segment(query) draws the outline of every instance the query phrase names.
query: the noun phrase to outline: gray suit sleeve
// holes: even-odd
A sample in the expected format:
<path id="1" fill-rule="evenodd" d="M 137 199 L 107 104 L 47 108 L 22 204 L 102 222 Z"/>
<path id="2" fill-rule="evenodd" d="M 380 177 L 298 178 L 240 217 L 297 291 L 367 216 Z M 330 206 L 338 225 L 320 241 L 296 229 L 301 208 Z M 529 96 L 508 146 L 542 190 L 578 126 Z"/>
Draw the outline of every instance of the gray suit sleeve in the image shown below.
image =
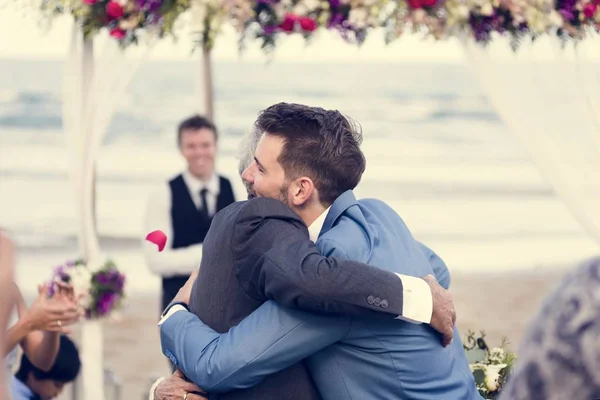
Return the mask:
<path id="1" fill-rule="evenodd" d="M 378 313 L 389 318 L 394 318 L 402 314 L 403 304 L 403 290 L 402 281 L 395 274 L 362 263 L 323 256 L 309 238 L 307 228 L 291 210 L 280 202 L 272 199 L 261 198 L 249 201 L 239 215 L 232 241 L 236 274 L 240 284 L 249 295 L 259 300 L 272 299 L 284 305 L 320 313 L 352 315 L 372 315 Z M 375 298 L 386 299 L 385 307 L 372 303 Z"/>
<path id="2" fill-rule="evenodd" d="M 220 334 L 214 331 L 193 314 L 185 311 L 178 311 L 167 319 L 160 327 L 161 343 L 164 354 L 175 363 L 185 376 L 205 391 L 216 393 L 251 387 L 257 384 L 267 376 L 286 368 L 344 337 L 350 326 L 350 318 L 318 315 L 284 307 L 272 301 L 268 301 L 226 333 Z"/>

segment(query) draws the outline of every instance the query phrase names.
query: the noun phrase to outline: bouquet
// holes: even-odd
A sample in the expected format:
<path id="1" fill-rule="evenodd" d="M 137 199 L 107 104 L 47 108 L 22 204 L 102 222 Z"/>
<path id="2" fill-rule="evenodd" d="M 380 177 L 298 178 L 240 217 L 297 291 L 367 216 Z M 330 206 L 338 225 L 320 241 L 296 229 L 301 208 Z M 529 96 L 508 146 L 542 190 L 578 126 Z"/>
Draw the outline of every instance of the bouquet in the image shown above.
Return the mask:
<path id="1" fill-rule="evenodd" d="M 508 342 L 505 338 L 499 347 L 490 349 L 484 340 L 485 336 L 484 331 L 480 332 L 481 337 L 475 337 L 475 333 L 469 330 L 465 344 L 463 346 L 479 392 L 485 399 L 496 399 L 499 395 L 506 382 L 509 375 L 512 371 L 513 365 L 516 359 L 515 354 L 506 350 Z"/>
<path id="2" fill-rule="evenodd" d="M 116 310 L 122 306 L 122 302 L 125 297 L 124 289 L 125 281 L 125 275 L 119 272 L 114 262 L 109 260 L 100 265 L 96 268 L 90 270 L 84 260 L 78 259 L 73 261 L 68 261 L 63 265 L 56 267 L 50 284 L 50 296 L 57 288 L 56 282 L 68 283 L 73 287 L 74 295 L 85 312 L 86 319 L 96 319 L 109 316 Z"/>

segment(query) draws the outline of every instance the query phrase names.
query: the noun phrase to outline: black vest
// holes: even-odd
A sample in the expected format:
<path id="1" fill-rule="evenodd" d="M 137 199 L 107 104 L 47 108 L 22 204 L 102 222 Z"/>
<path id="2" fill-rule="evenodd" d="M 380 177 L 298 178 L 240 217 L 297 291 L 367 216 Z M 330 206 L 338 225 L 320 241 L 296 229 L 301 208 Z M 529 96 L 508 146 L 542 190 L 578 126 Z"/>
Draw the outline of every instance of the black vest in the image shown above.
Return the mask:
<path id="1" fill-rule="evenodd" d="M 206 235 L 210 227 L 212 217 L 207 219 L 196 207 L 191 197 L 182 175 L 179 175 L 170 181 L 169 185 L 171 193 L 171 218 L 173 239 L 172 244 L 173 249 L 186 247 L 198 244 L 203 243 Z M 162 280 L 162 297 L 161 312 L 164 310 L 187 280 L 190 274 L 188 274 L 165 277 Z M 216 213 L 231 204 L 235 201 L 234 196 L 230 182 L 225 177 L 219 177 L 220 181 L 220 188 L 216 206 Z"/>
<path id="2" fill-rule="evenodd" d="M 181 174 L 169 182 L 171 194 L 171 215 L 173 239 L 172 244 L 173 249 L 180 248 L 202 243 L 210 227 L 212 217 L 206 219 L 203 215 L 196 207 L 190 195 L 189 190 Z M 223 177 L 219 177 L 220 183 L 220 188 L 216 206 L 216 213 L 234 202 L 235 200 L 230 181 Z"/>

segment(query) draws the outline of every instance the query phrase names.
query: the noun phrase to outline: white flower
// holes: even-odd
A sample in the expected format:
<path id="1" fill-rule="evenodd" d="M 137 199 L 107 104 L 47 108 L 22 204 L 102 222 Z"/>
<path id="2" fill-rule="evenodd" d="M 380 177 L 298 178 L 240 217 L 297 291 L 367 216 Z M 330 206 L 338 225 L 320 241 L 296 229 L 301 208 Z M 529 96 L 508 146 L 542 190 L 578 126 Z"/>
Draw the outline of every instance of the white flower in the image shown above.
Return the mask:
<path id="1" fill-rule="evenodd" d="M 508 365 L 506 364 L 497 364 L 495 365 L 490 365 L 486 366 L 485 371 L 485 380 L 486 388 L 490 391 L 496 391 L 499 386 L 500 375 L 500 371 Z"/>
<path id="2" fill-rule="evenodd" d="M 554 10 L 549 14 L 549 23 L 554 27 L 562 27 L 563 23 L 563 20 L 560 14 Z"/>
<path id="3" fill-rule="evenodd" d="M 488 362 L 490 364 L 498 364 L 503 363 L 506 357 L 506 354 L 503 348 L 494 348 L 489 351 L 489 352 L 487 356 Z"/>
<path id="4" fill-rule="evenodd" d="M 466 5 L 462 4 L 458 6 L 456 11 L 458 16 L 463 19 L 467 19 L 469 17 L 470 13 L 470 9 Z"/>
<path id="5" fill-rule="evenodd" d="M 362 8 L 354 8 L 356 9 L 351 9 L 348 20 L 350 24 L 355 26 L 358 28 L 365 28 L 367 25 L 368 13 L 366 9 Z"/>
<path id="6" fill-rule="evenodd" d="M 75 297 L 79 300 L 80 305 L 85 308 L 89 307 L 91 299 L 90 291 L 92 284 L 91 280 L 92 276 L 91 272 L 83 265 L 79 265 L 69 269 L 68 273 L 70 280 L 70 284 L 72 285 Z"/>
<path id="7" fill-rule="evenodd" d="M 481 8 L 481 14 L 485 16 L 489 16 L 493 15 L 494 11 L 493 7 L 491 3 L 485 3 Z"/>

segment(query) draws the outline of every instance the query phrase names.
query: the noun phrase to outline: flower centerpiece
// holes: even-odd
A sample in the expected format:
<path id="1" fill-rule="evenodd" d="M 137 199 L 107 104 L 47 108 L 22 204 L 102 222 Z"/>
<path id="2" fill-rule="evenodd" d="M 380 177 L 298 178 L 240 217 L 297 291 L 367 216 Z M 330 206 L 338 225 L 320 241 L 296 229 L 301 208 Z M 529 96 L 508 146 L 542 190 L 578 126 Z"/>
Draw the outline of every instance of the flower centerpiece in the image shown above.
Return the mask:
<path id="1" fill-rule="evenodd" d="M 104 29 L 123 46 L 138 43 L 142 32 L 150 32 L 159 37 L 172 33 L 175 20 L 190 7 L 190 0 L 41 0 L 41 10 L 48 17 L 69 12 L 81 26 L 85 38 L 91 38 L 100 31 Z"/>
<path id="2" fill-rule="evenodd" d="M 465 342 L 463 346 L 479 392 L 485 399 L 496 399 L 502 390 L 512 369 L 516 358 L 515 354 L 507 350 L 508 341 L 505 337 L 500 346 L 495 348 L 489 348 L 484 340 L 485 334 L 482 330 L 479 337 L 475 337 L 474 332 L 469 331 Z"/>
<path id="3" fill-rule="evenodd" d="M 56 288 L 56 282 L 61 282 L 68 283 L 73 287 L 74 295 L 78 300 L 80 305 L 85 311 L 85 315 L 88 320 L 108 317 L 122 306 L 122 302 L 125 297 L 124 287 L 125 285 L 125 275 L 119 272 L 114 262 L 108 260 L 93 268 L 89 268 L 85 261 L 81 259 L 72 261 L 68 261 L 63 265 L 56 267 L 50 284 L 51 294 Z"/>

